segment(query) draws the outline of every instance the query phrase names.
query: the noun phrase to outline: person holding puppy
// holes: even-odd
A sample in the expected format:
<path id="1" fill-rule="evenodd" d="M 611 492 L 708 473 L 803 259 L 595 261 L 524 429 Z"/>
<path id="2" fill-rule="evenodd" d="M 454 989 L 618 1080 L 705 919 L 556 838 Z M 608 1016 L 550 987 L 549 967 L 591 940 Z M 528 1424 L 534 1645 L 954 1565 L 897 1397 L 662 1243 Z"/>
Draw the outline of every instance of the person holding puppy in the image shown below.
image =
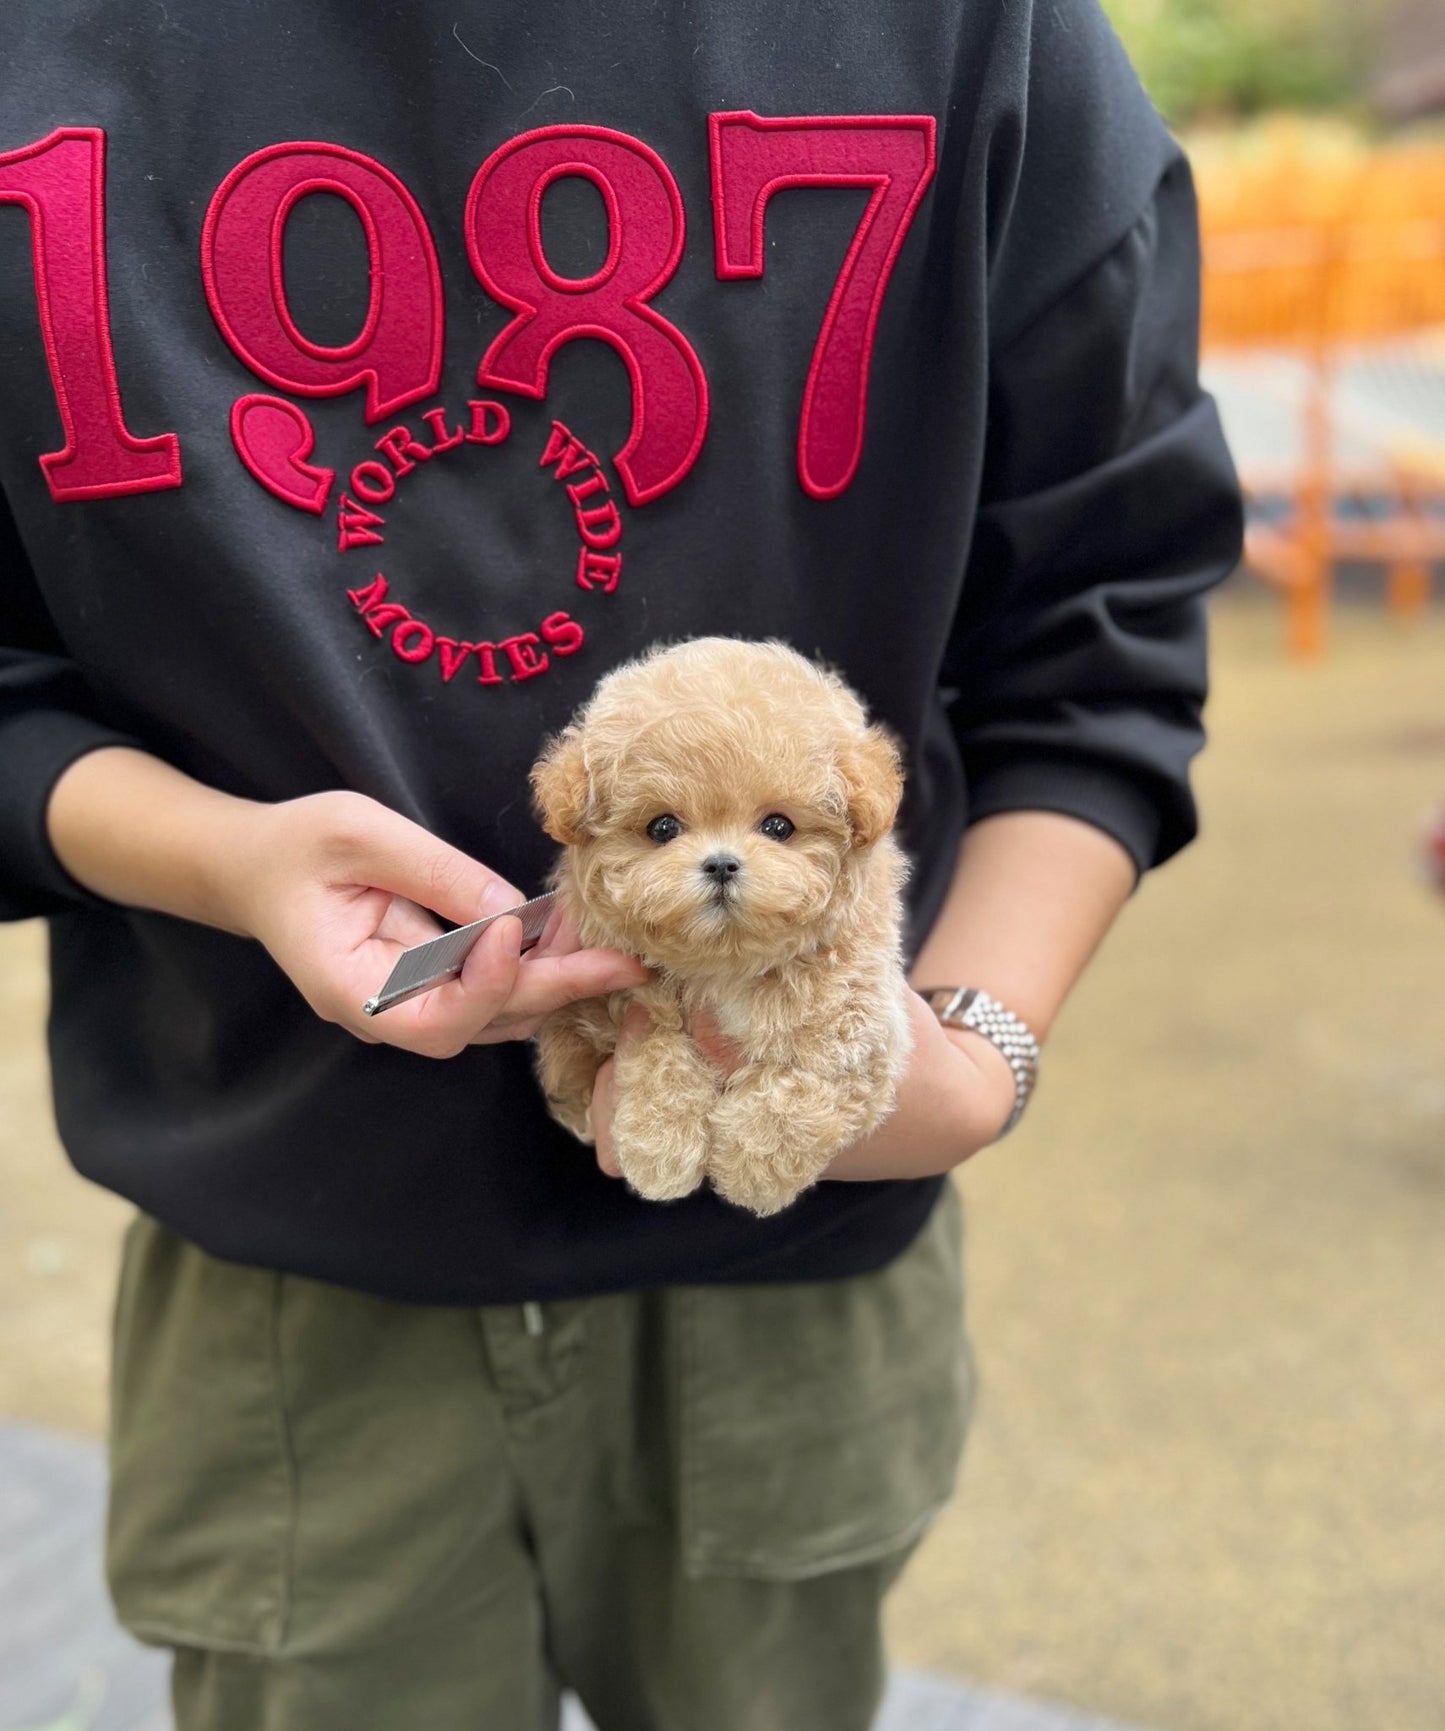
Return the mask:
<path id="1" fill-rule="evenodd" d="M 135 1202 L 117 1308 L 108 1571 L 122 1621 L 172 1651 L 180 1731 L 408 1724 L 543 1731 L 571 1687 L 602 1731 L 863 1731 L 883 1688 L 879 1604 L 952 1484 L 969 1400 L 952 1170 L 1009 1127 L 1032 1084 L 1031 1054 L 1139 876 L 1190 841 L 1205 678 L 1203 596 L 1237 558 L 1240 500 L 1212 406 L 1196 381 L 1197 247 L 1189 173 L 1094 4 L 836 8 L 820 52 L 816 12 L 422 5 L 375 14 L 229 0 L 135 15 L 116 0 L 22 0 L 0 72 L 0 488 L 0 913 L 51 917 L 56 1118 L 77 1168 Z M 489 927 L 457 980 L 369 1021 L 360 1010 L 407 944 L 522 901 L 552 870 L 557 847 L 528 812 L 531 767 L 607 672 L 653 645 L 701 637 L 777 640 L 844 677 L 903 753 L 907 966 L 908 1037 L 894 1111 L 765 1219 L 705 1186 L 660 1203 L 619 1182 L 611 1132 L 618 1056 L 595 1077 L 595 1157 L 547 1113 L 528 1042 L 563 1007 L 645 984 L 647 968 L 558 920 L 526 956 L 514 918 Z M 689 1030 L 726 1070 L 726 1027 Z"/>

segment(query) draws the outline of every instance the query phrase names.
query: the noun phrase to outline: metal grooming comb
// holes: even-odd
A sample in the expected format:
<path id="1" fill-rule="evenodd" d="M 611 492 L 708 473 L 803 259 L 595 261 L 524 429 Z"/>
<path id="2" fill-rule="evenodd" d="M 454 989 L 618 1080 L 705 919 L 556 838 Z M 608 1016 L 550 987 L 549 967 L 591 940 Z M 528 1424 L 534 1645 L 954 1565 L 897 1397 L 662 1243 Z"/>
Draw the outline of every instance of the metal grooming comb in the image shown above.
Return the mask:
<path id="1" fill-rule="evenodd" d="M 458 976 L 472 948 L 484 930 L 495 921 L 512 914 L 522 920 L 522 953 L 537 945 L 556 900 L 556 891 L 548 891 L 511 909 L 506 909 L 402 951 L 381 991 L 362 1005 L 365 1014 L 372 1017 Z"/>

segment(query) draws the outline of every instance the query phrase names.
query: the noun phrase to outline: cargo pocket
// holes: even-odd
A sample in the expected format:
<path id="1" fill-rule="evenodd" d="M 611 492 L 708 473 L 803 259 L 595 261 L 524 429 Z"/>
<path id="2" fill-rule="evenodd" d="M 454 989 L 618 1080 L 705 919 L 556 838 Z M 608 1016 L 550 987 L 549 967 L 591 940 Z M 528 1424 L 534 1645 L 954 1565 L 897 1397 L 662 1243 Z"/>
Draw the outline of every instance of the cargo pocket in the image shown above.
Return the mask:
<path id="1" fill-rule="evenodd" d="M 275 1335 L 280 1276 L 214 1260 L 144 1215 L 127 1232 L 116 1312 L 110 1450 L 111 1484 L 107 1539 L 107 1575 L 119 1619 L 143 1641 L 259 1654 L 273 1652 L 281 1641 L 286 1611 L 290 1478 L 275 1359 Z"/>
<path id="2" fill-rule="evenodd" d="M 796 1580 L 907 1551 L 952 1493 L 972 1395 L 971 1365 L 964 1335 L 959 1200 L 950 1182 L 920 1235 L 900 1257 L 879 1272 L 849 1279 L 768 1286 L 689 1288 L 678 1291 L 679 1508 L 684 1567 L 690 1575 L 730 1574 L 775 1580 Z"/>

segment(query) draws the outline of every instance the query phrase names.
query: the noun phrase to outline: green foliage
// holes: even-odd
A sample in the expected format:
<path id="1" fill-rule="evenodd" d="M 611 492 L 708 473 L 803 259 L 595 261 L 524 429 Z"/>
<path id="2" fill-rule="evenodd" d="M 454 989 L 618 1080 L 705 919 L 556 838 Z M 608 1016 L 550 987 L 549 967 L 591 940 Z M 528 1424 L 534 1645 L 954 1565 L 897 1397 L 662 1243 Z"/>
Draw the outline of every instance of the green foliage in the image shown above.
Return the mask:
<path id="1" fill-rule="evenodd" d="M 1180 125 L 1199 118 L 1250 114 L 1270 107 L 1313 108 L 1360 105 L 1365 99 L 1379 21 L 1379 0 L 1212 0 L 1101 0 L 1153 100 L 1170 124 Z"/>

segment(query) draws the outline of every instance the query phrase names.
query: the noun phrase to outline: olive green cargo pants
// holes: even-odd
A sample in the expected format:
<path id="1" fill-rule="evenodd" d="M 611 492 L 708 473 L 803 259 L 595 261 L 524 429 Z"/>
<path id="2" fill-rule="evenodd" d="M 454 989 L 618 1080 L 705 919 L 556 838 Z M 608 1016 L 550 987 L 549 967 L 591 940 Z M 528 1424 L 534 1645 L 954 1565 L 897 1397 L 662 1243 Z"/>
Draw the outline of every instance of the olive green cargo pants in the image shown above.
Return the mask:
<path id="1" fill-rule="evenodd" d="M 971 1386 L 961 1321 L 957 1198 L 950 1188 L 913 1246 L 883 1271 L 854 1279 L 772 1286 L 686 1287 L 540 1305 L 454 1309 L 404 1305 L 289 1276 L 218 1262 L 142 1217 L 128 1237 L 117 1315 L 108 1571 L 120 1619 L 141 1639 L 176 1649 L 173 1689 L 179 1731 L 551 1731 L 561 1688 L 574 1689 L 602 1731 L 865 1731 L 882 1690 L 880 1600 L 953 1482 Z"/>

